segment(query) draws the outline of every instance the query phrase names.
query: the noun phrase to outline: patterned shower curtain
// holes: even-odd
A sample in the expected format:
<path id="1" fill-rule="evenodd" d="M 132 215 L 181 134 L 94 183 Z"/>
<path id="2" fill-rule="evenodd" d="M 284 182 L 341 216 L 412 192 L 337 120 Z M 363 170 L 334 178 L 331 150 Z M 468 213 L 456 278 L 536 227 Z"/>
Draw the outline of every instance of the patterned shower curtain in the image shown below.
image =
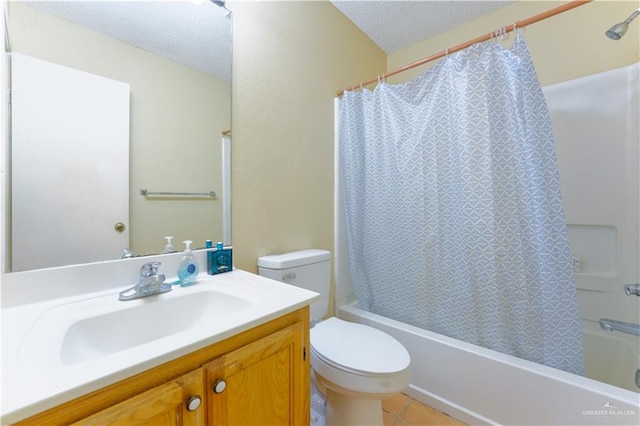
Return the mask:
<path id="1" fill-rule="evenodd" d="M 578 374 L 584 374 L 582 335 L 550 119 L 544 97 L 522 34 L 518 33 L 510 49 L 490 40 L 453 54 L 411 82 L 397 85 L 379 83 L 374 91 L 346 92 L 340 102 L 339 125 L 340 164 L 345 199 L 348 249 L 354 289 L 361 308 L 447 336 Z"/>

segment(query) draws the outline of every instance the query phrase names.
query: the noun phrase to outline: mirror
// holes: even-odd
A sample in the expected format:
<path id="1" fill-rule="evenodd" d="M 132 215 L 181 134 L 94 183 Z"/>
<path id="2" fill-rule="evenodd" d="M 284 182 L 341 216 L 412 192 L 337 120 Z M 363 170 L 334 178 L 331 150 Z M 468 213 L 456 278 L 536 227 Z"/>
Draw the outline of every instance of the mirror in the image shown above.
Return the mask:
<path id="1" fill-rule="evenodd" d="M 8 217 L 6 272 L 118 259 L 126 248 L 136 255 L 159 254 L 165 249 L 165 236 L 173 236 L 174 250 L 183 251 L 183 240 L 194 240 L 193 247 L 203 247 L 206 240 L 230 242 L 229 201 L 229 167 L 231 71 L 231 16 L 221 2 L 161 1 L 19 1 L 8 2 L 6 13 L 11 59 L 11 204 Z M 37 97 L 52 87 L 51 105 L 44 110 L 44 100 L 28 98 L 18 84 L 34 87 L 25 75 L 31 75 L 30 63 L 38 67 L 35 79 L 43 88 L 33 91 Z M 122 89 L 124 94 L 106 113 L 107 98 Z M 49 78 L 60 71 L 71 82 L 69 87 Z M 123 156 L 102 152 L 103 147 L 118 145 Z M 72 111 L 66 119 L 56 115 L 67 102 Z M 67 135 L 68 129 L 88 128 L 89 134 Z M 86 115 L 113 120 L 94 125 Z M 102 94 L 88 94 L 94 87 L 104 86 Z M 50 121 L 62 131 L 62 135 L 53 132 Z M 123 195 L 117 196 L 117 187 L 124 187 Z M 112 214 L 111 208 L 117 205 L 121 211 Z M 45 136 L 33 136 L 38 131 Z"/>

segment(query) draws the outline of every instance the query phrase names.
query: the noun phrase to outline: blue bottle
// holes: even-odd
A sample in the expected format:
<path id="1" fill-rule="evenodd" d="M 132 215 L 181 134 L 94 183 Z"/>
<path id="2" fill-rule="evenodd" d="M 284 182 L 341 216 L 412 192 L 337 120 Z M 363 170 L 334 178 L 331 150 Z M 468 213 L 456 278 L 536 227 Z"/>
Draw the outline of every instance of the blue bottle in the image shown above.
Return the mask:
<path id="1" fill-rule="evenodd" d="M 218 241 L 216 248 L 207 252 L 207 273 L 210 275 L 231 271 L 233 266 L 232 253 L 232 249 L 230 246 L 224 247 L 222 243 Z"/>
<path id="2" fill-rule="evenodd" d="M 193 241 L 187 240 L 182 242 L 186 245 L 183 257 L 179 266 L 177 274 L 178 274 L 179 281 L 174 283 L 184 287 L 192 285 L 196 283 L 197 276 L 199 272 L 199 265 L 197 259 L 189 247 Z"/>

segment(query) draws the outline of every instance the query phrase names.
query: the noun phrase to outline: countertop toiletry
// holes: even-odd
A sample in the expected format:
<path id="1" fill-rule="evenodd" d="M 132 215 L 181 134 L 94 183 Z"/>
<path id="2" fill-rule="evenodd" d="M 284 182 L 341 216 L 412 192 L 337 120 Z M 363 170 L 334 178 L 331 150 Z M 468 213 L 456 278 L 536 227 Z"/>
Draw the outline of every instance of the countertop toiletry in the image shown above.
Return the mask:
<path id="1" fill-rule="evenodd" d="M 181 261 L 177 272 L 179 280 L 174 284 L 178 284 L 184 287 L 192 285 L 196 283 L 197 276 L 199 272 L 199 266 L 197 258 L 194 255 L 190 247 L 193 241 L 189 240 L 182 241 L 186 246 L 183 257 Z"/>
<path id="2" fill-rule="evenodd" d="M 224 247 L 222 242 L 218 242 L 216 248 L 207 252 L 207 273 L 211 275 L 232 271 L 233 267 L 232 247 L 228 246 Z"/>
<path id="3" fill-rule="evenodd" d="M 164 237 L 166 241 L 166 244 L 164 249 L 162 253 L 171 253 L 176 251 L 172 243 L 173 236 L 168 236 Z"/>

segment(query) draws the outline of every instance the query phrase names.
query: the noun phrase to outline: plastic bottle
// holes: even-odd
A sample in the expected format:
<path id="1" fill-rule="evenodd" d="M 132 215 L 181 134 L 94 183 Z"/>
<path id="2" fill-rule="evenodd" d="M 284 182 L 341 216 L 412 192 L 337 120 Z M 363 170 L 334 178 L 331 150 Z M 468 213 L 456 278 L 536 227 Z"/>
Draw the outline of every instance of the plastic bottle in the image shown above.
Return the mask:
<path id="1" fill-rule="evenodd" d="M 215 250 L 209 250 L 207 253 L 207 273 L 212 275 L 231 271 L 233 267 L 232 252 L 232 246 L 223 247 L 223 242 L 218 242 Z"/>
<path id="2" fill-rule="evenodd" d="M 189 248 L 193 241 L 187 240 L 182 242 L 186 245 L 183 258 L 180 263 L 177 274 L 178 274 L 179 281 L 175 283 L 184 287 L 192 285 L 196 283 L 197 276 L 199 272 L 199 267 L 198 260 Z"/>
<path id="3" fill-rule="evenodd" d="M 168 236 L 164 237 L 166 241 L 166 244 L 164 249 L 162 253 L 171 253 L 176 251 L 172 243 L 173 236 Z"/>

